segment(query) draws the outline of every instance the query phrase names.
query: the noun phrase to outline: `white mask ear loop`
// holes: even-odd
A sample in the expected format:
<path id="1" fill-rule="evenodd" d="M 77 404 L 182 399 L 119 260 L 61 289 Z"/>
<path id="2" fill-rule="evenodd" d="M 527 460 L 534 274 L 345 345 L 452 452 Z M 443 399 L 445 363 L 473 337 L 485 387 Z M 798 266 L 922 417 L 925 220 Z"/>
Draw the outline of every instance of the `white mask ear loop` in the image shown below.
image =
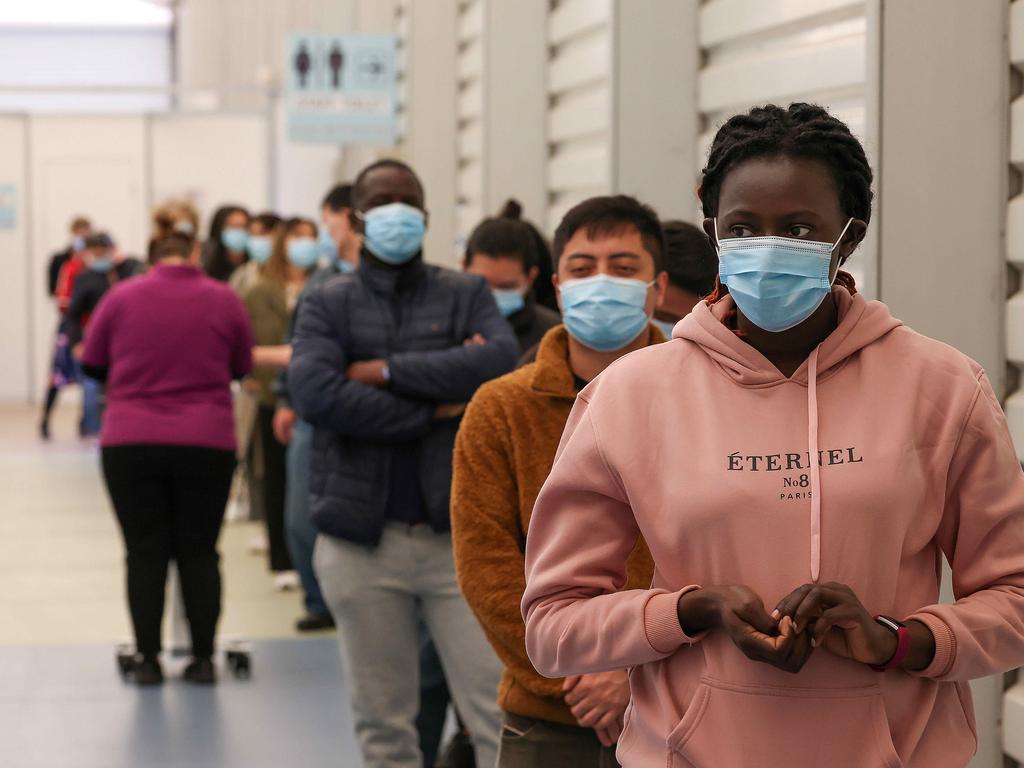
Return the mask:
<path id="1" fill-rule="evenodd" d="M 830 253 L 834 251 L 837 246 L 841 243 L 845 234 L 853 220 L 855 220 L 851 216 L 846 223 L 838 238 L 835 242 L 830 250 Z"/>
<path id="2" fill-rule="evenodd" d="M 719 238 L 717 232 L 717 217 L 713 217 L 713 222 L 715 239 L 714 244 L 715 244 L 716 252 L 720 252 L 720 245 Z"/>
<path id="3" fill-rule="evenodd" d="M 847 222 L 836 241 L 830 250 L 830 254 L 833 253 L 838 246 L 842 241 L 844 236 L 850 225 L 854 219 L 850 217 Z M 830 276 L 829 284 L 833 285 L 838 276 L 838 272 L 841 267 L 841 263 L 837 263 L 835 273 L 834 275 L 830 273 L 829 278 Z"/>

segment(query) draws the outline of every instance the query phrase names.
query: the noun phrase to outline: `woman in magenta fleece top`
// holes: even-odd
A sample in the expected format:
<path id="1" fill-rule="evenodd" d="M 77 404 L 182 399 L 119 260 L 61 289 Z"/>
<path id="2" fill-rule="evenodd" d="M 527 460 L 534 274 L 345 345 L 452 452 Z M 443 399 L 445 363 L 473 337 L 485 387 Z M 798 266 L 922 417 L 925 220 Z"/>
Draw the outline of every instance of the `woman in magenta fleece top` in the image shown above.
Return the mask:
<path id="1" fill-rule="evenodd" d="M 864 237 L 870 216 L 872 175 L 862 148 L 845 125 L 816 106 L 763 107 L 728 120 L 714 139 L 700 189 L 707 231 L 720 248 L 720 283 L 714 294 L 676 327 L 673 340 L 620 359 L 579 395 L 551 474 L 538 499 L 528 535 L 525 610 L 529 654 L 540 673 L 556 677 L 631 667 L 632 700 L 617 754 L 624 767 L 961 768 L 977 749 L 968 681 L 1024 665 L 1024 477 L 1003 414 L 983 370 L 966 356 L 899 323 L 882 303 L 865 301 L 841 267 Z M 642 533 L 657 564 L 652 589 L 621 592 L 627 556 Z M 942 555 L 951 564 L 956 604 L 938 604 Z"/>
<path id="2" fill-rule="evenodd" d="M 155 242 L 150 249 L 155 265 L 148 275 L 120 283 L 105 296 L 90 324 L 82 363 L 89 375 L 107 379 L 107 408 L 101 434 L 103 474 L 126 541 L 128 599 L 139 653 L 133 674 L 138 684 L 158 684 L 163 678 L 158 658 L 168 561 L 176 561 L 192 638 L 193 659 L 184 672 L 188 681 L 214 683 L 212 659 L 221 592 L 217 543 L 235 464 L 235 439 L 230 383 L 251 371 L 252 332 L 242 303 L 228 286 L 203 275 L 199 268 L 199 248 L 186 236 L 176 235 Z"/>

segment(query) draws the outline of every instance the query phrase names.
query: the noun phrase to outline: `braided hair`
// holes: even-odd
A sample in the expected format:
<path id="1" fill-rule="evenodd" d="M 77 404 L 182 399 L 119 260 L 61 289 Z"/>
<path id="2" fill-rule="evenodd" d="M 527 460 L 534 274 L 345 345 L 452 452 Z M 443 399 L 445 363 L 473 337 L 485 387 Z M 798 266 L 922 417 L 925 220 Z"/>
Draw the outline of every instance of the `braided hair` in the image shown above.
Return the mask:
<path id="1" fill-rule="evenodd" d="M 786 108 L 771 104 L 751 109 L 748 113 L 733 116 L 720 127 L 714 138 L 698 191 L 705 218 L 717 217 L 721 187 L 728 172 L 750 158 L 794 157 L 818 160 L 828 167 L 837 185 L 840 208 L 846 216 L 869 222 L 871 213 L 873 174 L 862 145 L 845 123 L 830 114 L 821 106 L 800 102 L 791 104 Z M 855 292 L 853 277 L 841 271 L 836 281 Z M 712 304 L 726 292 L 719 283 L 708 300 Z"/>

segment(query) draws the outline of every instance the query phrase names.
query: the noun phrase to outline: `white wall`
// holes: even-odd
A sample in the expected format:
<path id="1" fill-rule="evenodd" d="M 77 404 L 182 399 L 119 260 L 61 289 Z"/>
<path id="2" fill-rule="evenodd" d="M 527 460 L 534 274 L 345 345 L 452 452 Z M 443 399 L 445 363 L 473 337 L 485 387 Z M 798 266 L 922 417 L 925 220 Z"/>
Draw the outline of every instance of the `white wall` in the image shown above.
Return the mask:
<path id="1" fill-rule="evenodd" d="M 253 211 L 263 210 L 270 205 L 270 145 L 269 128 L 266 117 L 260 114 L 168 114 L 152 116 L 147 122 L 148 132 L 148 200 L 155 204 L 168 198 L 185 198 L 193 202 L 203 215 L 202 232 L 206 233 L 209 220 L 216 208 L 225 203 L 239 204 Z"/>
<path id="2" fill-rule="evenodd" d="M 109 88 L 128 89 L 137 88 L 164 89 L 171 81 L 171 49 L 168 31 L 159 29 L 0 28 L 0 111 L 65 112 L 134 112 L 166 109 L 169 102 L 167 92 L 113 91 Z"/>

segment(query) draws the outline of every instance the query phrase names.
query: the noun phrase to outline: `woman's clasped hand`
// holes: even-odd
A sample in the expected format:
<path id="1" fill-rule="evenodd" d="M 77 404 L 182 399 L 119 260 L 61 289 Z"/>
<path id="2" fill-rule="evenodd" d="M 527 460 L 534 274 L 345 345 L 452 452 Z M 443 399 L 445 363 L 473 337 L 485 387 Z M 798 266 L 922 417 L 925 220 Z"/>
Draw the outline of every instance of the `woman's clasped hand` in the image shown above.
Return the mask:
<path id="1" fill-rule="evenodd" d="M 685 593 L 679 600 L 678 613 L 681 627 L 690 637 L 711 630 L 722 630 L 748 658 L 771 665 L 791 673 L 798 673 L 818 647 L 838 656 L 874 666 L 884 666 L 897 652 L 897 635 L 874 619 L 850 587 L 836 583 L 801 585 L 781 600 L 770 614 L 760 596 L 750 588 L 742 585 L 714 586 Z M 926 666 L 932 652 L 919 648 L 906 665 L 911 667 Z M 918 646 L 926 646 L 931 633 L 921 624 L 919 631 L 911 622 L 912 637 L 922 638 Z"/>

